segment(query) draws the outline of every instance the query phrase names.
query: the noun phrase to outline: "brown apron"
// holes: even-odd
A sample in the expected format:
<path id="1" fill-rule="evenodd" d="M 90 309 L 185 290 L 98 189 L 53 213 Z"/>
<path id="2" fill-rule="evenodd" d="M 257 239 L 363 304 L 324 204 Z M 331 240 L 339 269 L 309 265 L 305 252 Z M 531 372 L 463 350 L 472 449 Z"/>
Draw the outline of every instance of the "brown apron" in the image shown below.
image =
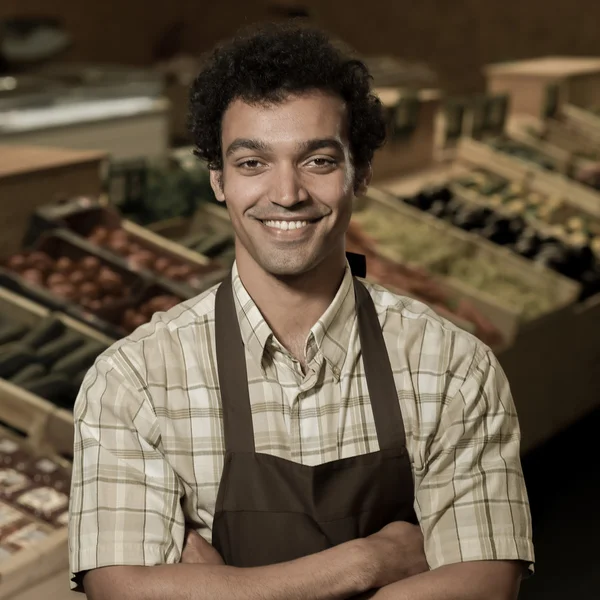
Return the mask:
<path id="1" fill-rule="evenodd" d="M 392 371 L 374 304 L 366 288 L 355 278 L 354 283 L 362 356 L 380 449 L 376 452 L 337 460 L 311 467 L 274 456 L 255 452 L 254 435 L 247 379 L 245 354 L 234 303 L 231 278 L 227 278 L 218 289 L 216 299 L 216 347 L 223 412 L 226 456 L 217 497 L 211 541 L 226 564 L 239 567 L 255 567 L 287 561 L 318 552 L 353 539 L 369 536 L 391 522 L 400 520 L 418 523 L 413 509 L 414 487 L 410 460 L 405 445 L 405 431 Z"/>

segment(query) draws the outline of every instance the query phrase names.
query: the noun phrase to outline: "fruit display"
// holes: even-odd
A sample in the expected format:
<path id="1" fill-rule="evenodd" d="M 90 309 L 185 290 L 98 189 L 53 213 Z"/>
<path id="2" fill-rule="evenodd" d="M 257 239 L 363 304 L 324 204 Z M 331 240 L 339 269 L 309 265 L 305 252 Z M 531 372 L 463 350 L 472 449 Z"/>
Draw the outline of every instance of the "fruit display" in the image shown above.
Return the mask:
<path id="1" fill-rule="evenodd" d="M 106 349 L 107 345 L 87 337 L 80 333 L 67 327 L 61 319 L 52 314 L 31 326 L 7 317 L 0 318 L 0 377 L 9 381 L 63 408 L 72 409 L 75 398 L 86 373 L 100 353 Z"/>
<path id="2" fill-rule="evenodd" d="M 102 226 L 97 226 L 87 236 L 88 241 L 105 249 L 125 259 L 127 266 L 133 271 L 149 270 L 156 275 L 172 281 L 185 284 L 201 292 L 211 286 L 213 282 L 212 278 L 207 281 L 209 274 L 214 274 L 222 267 L 217 263 L 203 265 L 187 262 L 177 256 L 167 255 L 159 249 L 119 227 L 109 228 Z"/>
<path id="3" fill-rule="evenodd" d="M 152 282 L 137 274 L 90 252 L 87 244 L 68 232 L 58 230 L 45 235 L 34 249 L 9 256 L 2 264 L 4 271 L 0 272 L 5 285 L 56 310 L 61 310 L 103 331 L 110 336 L 116 338 L 132 332 L 135 328 L 150 320 L 154 312 L 166 310 L 195 294 L 185 295 L 177 288 L 169 288 L 162 283 Z"/>
<path id="4" fill-rule="evenodd" d="M 529 191 L 524 184 L 513 182 L 482 169 L 475 169 L 470 172 L 455 178 L 446 185 L 425 189 L 413 196 L 401 198 L 404 202 L 446 221 L 462 229 L 479 235 L 495 243 L 506 247 L 518 254 L 550 268 L 582 284 L 584 298 L 600 291 L 600 222 L 582 211 L 558 198 L 551 198 L 537 192 Z"/>
<path id="5" fill-rule="evenodd" d="M 424 220 L 412 218 L 387 206 L 373 202 L 366 209 L 354 211 L 353 221 L 363 235 L 373 239 L 378 252 L 395 263 L 415 265 L 425 269 L 432 275 L 455 279 L 472 289 L 481 291 L 509 310 L 516 310 L 524 321 L 531 320 L 555 309 L 558 302 L 560 282 L 558 277 L 533 278 L 533 269 L 520 269 L 512 268 L 506 256 L 482 250 L 475 242 L 464 236 L 456 236 L 443 227 L 434 227 Z"/>
<path id="6" fill-rule="evenodd" d="M 16 254 L 8 258 L 3 266 L 31 285 L 45 288 L 53 295 L 63 300 L 75 303 L 96 314 L 120 306 L 126 298 L 133 294 L 132 282 L 124 279 L 123 273 L 92 255 L 73 257 L 58 254 L 54 255 L 42 250 L 34 250 Z"/>
<path id="7" fill-rule="evenodd" d="M 362 254 L 367 258 L 367 279 L 379 284 L 396 293 L 412 297 L 427 304 L 441 316 L 469 330 L 492 348 L 501 346 L 504 342 L 502 333 L 466 298 L 459 298 L 445 290 L 424 270 L 396 263 L 384 257 L 378 252 L 375 240 L 365 234 L 354 220 L 350 225 L 346 238 L 346 250 Z"/>
<path id="8" fill-rule="evenodd" d="M 61 204 L 51 204 L 40 207 L 34 214 L 24 242 L 26 246 L 35 244 L 40 235 L 50 230 L 65 229 L 85 239 L 94 246 L 96 254 L 108 254 L 111 260 L 117 259 L 124 267 L 133 272 L 188 288 L 189 295 L 203 291 L 221 279 L 225 272 L 224 267 L 217 261 L 207 259 L 165 242 L 150 231 L 123 219 L 116 209 L 104 206 L 96 198 L 80 197 Z"/>

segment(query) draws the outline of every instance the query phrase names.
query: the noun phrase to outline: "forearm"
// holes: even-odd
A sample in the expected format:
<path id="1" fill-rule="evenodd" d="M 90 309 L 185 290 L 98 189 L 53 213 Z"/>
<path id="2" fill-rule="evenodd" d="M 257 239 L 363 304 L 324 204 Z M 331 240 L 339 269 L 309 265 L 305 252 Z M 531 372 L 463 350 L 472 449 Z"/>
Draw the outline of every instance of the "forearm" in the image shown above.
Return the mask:
<path id="1" fill-rule="evenodd" d="M 202 564 L 181 564 L 146 567 L 108 567 L 89 572 L 84 579 L 85 590 L 90 600 L 169 600 L 173 598 L 180 600 L 343 600 L 354 596 L 370 588 L 367 562 L 361 545 L 349 542 L 316 554 L 279 564 L 253 568 L 239 568 L 227 566 Z"/>
<path id="2" fill-rule="evenodd" d="M 414 576 L 392 584 L 378 590 L 373 597 L 374 600 L 517 600 L 523 567 L 520 563 L 504 561 L 480 561 L 446 566 Z"/>

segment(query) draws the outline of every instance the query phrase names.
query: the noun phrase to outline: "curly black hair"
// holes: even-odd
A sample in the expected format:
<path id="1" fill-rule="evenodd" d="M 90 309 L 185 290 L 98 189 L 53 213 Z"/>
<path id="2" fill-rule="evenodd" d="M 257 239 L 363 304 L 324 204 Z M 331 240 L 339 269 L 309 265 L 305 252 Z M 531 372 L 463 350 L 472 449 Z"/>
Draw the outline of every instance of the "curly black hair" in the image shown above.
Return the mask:
<path id="1" fill-rule="evenodd" d="M 345 101 L 349 116 L 349 138 L 354 166 L 359 171 L 371 162 L 375 151 L 385 143 L 386 129 L 382 105 L 371 89 L 371 77 L 364 63 L 347 56 L 335 46 L 323 31 L 301 25 L 287 23 L 262 25 L 241 33 L 230 41 L 217 47 L 208 58 L 191 89 L 189 122 L 195 148 L 195 155 L 206 161 L 210 170 L 222 170 L 221 126 L 223 114 L 233 100 L 240 99 L 249 103 L 275 103 L 283 101 L 289 94 L 320 90 L 335 94 Z"/>

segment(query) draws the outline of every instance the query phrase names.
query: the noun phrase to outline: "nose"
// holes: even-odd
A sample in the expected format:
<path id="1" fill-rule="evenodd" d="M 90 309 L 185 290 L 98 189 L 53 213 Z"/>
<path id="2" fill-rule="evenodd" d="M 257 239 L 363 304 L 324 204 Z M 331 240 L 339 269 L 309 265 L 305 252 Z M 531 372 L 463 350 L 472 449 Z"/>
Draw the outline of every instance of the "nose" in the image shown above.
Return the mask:
<path id="1" fill-rule="evenodd" d="M 307 191 L 302 182 L 298 172 L 294 166 L 289 165 L 280 165 L 277 170 L 274 185 L 271 196 L 271 201 L 275 204 L 288 208 L 307 200 L 309 196 Z"/>

